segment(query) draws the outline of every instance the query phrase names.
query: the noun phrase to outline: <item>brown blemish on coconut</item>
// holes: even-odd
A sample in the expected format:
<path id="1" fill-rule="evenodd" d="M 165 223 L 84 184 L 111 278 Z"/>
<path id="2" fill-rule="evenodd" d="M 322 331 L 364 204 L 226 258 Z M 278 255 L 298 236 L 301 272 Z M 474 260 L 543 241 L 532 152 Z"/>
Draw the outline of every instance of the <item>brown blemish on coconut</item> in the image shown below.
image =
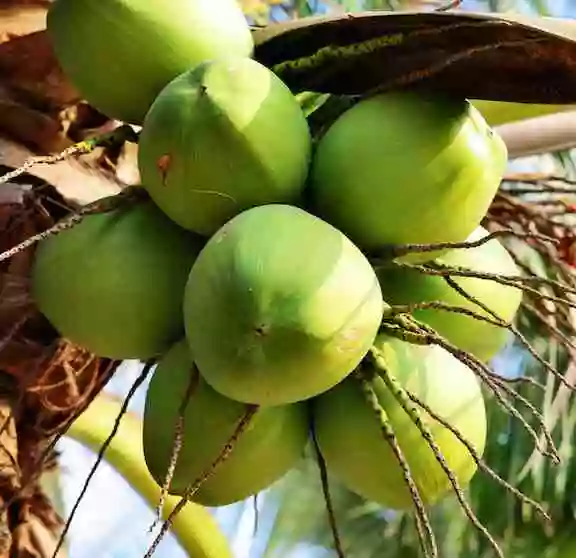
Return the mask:
<path id="1" fill-rule="evenodd" d="M 165 154 L 160 157 L 157 161 L 156 165 L 158 170 L 161 175 L 163 185 L 166 186 L 167 177 L 171 164 L 172 160 L 172 156 L 169 154 Z"/>
<path id="2" fill-rule="evenodd" d="M 257 336 L 262 337 L 266 336 L 268 334 L 270 330 L 270 326 L 269 326 L 265 324 L 260 324 L 254 328 L 254 330 Z"/>

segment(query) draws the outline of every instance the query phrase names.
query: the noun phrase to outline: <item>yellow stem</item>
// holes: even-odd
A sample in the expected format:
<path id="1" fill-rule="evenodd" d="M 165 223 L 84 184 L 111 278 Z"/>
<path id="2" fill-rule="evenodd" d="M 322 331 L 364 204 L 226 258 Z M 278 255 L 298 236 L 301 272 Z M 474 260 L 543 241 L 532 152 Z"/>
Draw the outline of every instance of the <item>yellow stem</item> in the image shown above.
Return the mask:
<path id="1" fill-rule="evenodd" d="M 472 103 L 482 114 L 488 123 L 492 126 L 498 126 L 504 124 L 567 111 L 574 110 L 575 105 L 556 105 L 534 104 L 503 102 L 497 101 L 477 100 L 473 100 Z"/>
<path id="2" fill-rule="evenodd" d="M 104 455 L 107 461 L 115 468 L 146 501 L 154 509 L 159 502 L 161 490 L 148 471 L 143 455 L 142 438 L 142 424 L 140 419 L 129 412 L 122 418 L 117 434 L 113 439 Z M 191 558 L 232 558 L 232 552 L 225 536 L 208 510 L 199 505 L 189 502 L 176 517 L 172 526 L 172 531 L 182 547 Z M 97 453 L 109 435 L 120 410 L 120 403 L 114 398 L 101 393 L 73 424 L 68 431 L 67 435 Z M 164 520 L 179 502 L 178 497 L 168 496 L 162 512 Z"/>

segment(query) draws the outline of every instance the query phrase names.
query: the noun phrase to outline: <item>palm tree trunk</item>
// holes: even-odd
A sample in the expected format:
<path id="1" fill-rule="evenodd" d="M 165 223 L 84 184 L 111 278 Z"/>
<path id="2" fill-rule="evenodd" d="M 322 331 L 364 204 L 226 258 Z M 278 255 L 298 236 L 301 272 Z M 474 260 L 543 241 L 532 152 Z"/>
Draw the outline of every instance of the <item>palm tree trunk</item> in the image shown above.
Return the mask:
<path id="1" fill-rule="evenodd" d="M 45 491 L 42 477 L 55 471 L 56 459 L 51 445 L 67 428 L 72 419 L 88 405 L 110 377 L 118 363 L 96 357 L 62 340 L 36 310 L 28 291 L 28 277 L 34 249 L 29 249 L 0 264 L 0 558 L 51 558 L 62 529 L 62 521 Z M 40 155 L 61 151 L 96 130 L 107 130 L 113 123 L 85 103 L 64 76 L 55 59 L 45 29 L 46 12 L 51 0 L 4 0 L 0 7 L 0 175 L 19 166 L 31 155 Z M 36 167 L 13 181 L 2 184 L 0 199 L 0 252 L 10 248 L 30 236 L 47 228 L 77 205 L 118 191 L 124 186 L 116 175 L 115 163 L 122 152 L 99 151 L 79 162 Z M 58 556 L 64 558 L 64 550 Z"/>

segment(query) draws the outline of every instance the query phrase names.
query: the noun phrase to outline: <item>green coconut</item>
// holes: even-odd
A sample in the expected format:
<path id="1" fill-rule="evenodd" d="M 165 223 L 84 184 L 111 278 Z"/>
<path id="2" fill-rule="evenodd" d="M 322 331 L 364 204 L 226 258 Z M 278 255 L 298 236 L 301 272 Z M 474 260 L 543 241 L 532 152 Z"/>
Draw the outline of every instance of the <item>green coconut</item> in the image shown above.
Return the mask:
<path id="1" fill-rule="evenodd" d="M 429 302 L 438 302 L 463 308 L 490 319 L 495 320 L 494 316 L 450 286 L 443 277 L 424 274 L 412 268 L 393 266 L 377 268 L 377 273 L 386 300 L 393 304 L 413 304 Z M 455 346 L 474 355 L 482 361 L 489 361 L 503 348 L 509 337 L 509 330 L 471 316 L 446 310 L 428 308 L 413 310 L 413 316 L 433 328 Z M 513 276 L 520 276 L 520 270 L 504 246 L 495 238 L 477 247 L 451 250 L 436 260 L 440 264 L 477 272 Z M 522 300 L 523 290 L 486 279 L 453 276 L 452 280 L 471 297 L 484 305 L 506 323 L 513 321 Z M 489 233 L 479 226 L 467 240 L 471 242 L 484 238 Z"/>
<path id="2" fill-rule="evenodd" d="M 140 125 L 154 99 L 163 87 L 176 76 L 206 60 L 232 54 L 251 56 L 253 49 L 253 41 L 248 24 L 236 0 L 55 0 L 50 6 L 47 19 L 47 26 L 57 58 L 67 76 L 83 96 L 95 107 L 110 117 Z"/>
<path id="3" fill-rule="evenodd" d="M 350 377 L 331 390 L 315 399 L 313 403 L 314 424 L 320 448 L 328 469 L 351 490 L 388 508 L 402 510 L 411 508 L 413 504 L 399 464 L 388 442 L 384 437 L 378 417 L 366 400 L 358 380 Z M 375 345 L 382 353 L 389 373 L 395 377 L 401 386 L 426 404 L 432 411 L 457 430 L 480 456 L 484 451 L 487 429 L 485 406 L 479 381 L 471 370 L 445 350 L 438 346 L 418 346 L 380 335 Z M 433 505 L 452 491 L 449 479 L 417 427 L 395 398 L 380 376 L 376 375 L 370 383 L 387 418 L 395 433 L 398 444 L 406 459 L 413 478 L 425 505 Z M 466 487 L 478 469 L 476 463 L 466 447 L 452 432 L 421 409 L 420 416 L 431 432 L 446 461 L 462 488 Z"/>
<path id="4" fill-rule="evenodd" d="M 218 394 L 200 377 L 194 365 L 186 341 L 181 341 L 173 346 L 161 360 L 151 379 L 146 396 L 143 425 L 143 443 L 145 459 L 150 472 L 160 486 L 164 485 L 172 454 L 179 411 L 189 389 L 191 394 L 185 407 L 182 443 L 169 489 L 170 494 L 183 495 L 187 487 L 199 479 L 211 466 L 236 430 L 239 422 L 246 414 L 248 406 Z M 299 404 L 258 408 L 244 432 L 238 439 L 230 456 L 215 469 L 214 474 L 191 499 L 206 506 L 222 506 L 242 500 L 266 488 L 290 470 L 303 456 L 308 437 L 308 425 L 306 408 Z"/>
<path id="5" fill-rule="evenodd" d="M 308 172 L 311 148 L 311 137 L 307 122 L 298 102 L 281 80 L 266 67 L 249 58 L 229 57 L 205 63 L 173 80 L 158 96 L 146 117 L 140 137 L 138 162 L 144 184 L 151 196 L 167 215 L 183 227 L 205 235 L 211 235 L 228 220 L 245 209 L 269 203 L 292 203 L 299 200 Z"/>
<path id="6" fill-rule="evenodd" d="M 182 302 L 184 289 L 190 269 L 204 242 L 197 236 L 176 226 L 148 200 L 135 206 L 87 216 L 77 225 L 40 243 L 36 252 L 32 276 L 32 293 L 40 310 L 63 336 L 100 356 L 118 359 L 146 359 L 163 352 L 183 334 Z"/>
<path id="7" fill-rule="evenodd" d="M 191 271 L 185 294 L 184 307 L 186 334 L 200 372 L 213 388 L 228 397 L 240 401 L 265 405 L 285 404 L 309 398 L 330 388 L 347 376 L 360 362 L 373 342 L 382 319 L 384 305 L 376 275 L 369 262 L 356 246 L 335 228 L 301 209 L 281 204 L 258 207 L 245 211 L 227 223 L 209 240 Z"/>
<path id="8" fill-rule="evenodd" d="M 479 112 L 468 101 L 406 92 L 390 92 L 365 99 L 344 113 L 334 122 L 320 141 L 314 156 L 310 178 L 310 194 L 317 214 L 341 230 L 362 249 L 373 252 L 391 244 L 453 242 L 462 241 L 479 225 L 496 193 L 507 163 L 507 150 L 502 140 L 487 124 Z M 431 252 L 407 259 L 424 261 L 435 257 Z"/>

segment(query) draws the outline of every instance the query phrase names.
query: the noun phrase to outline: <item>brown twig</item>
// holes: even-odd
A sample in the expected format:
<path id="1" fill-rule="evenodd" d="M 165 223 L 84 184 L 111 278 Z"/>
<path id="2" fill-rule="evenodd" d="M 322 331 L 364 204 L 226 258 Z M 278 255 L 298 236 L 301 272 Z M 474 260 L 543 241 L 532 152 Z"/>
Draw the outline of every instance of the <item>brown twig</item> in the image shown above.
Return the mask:
<path id="1" fill-rule="evenodd" d="M 539 233 L 523 232 L 519 232 L 508 229 L 502 229 L 492 232 L 478 240 L 458 242 L 443 242 L 427 244 L 406 244 L 385 246 L 378 251 L 389 257 L 396 258 L 414 253 L 421 253 L 434 252 L 442 250 L 469 249 L 481 246 L 497 238 L 505 236 L 513 236 L 517 238 L 539 240 L 552 243 L 557 243 L 558 239 Z"/>
<path id="2" fill-rule="evenodd" d="M 208 480 L 217 472 L 217 468 L 230 457 L 238 440 L 248 427 L 253 417 L 259 408 L 257 405 L 246 405 L 246 411 L 239 421 L 229 440 L 224 446 L 219 454 L 204 473 L 189 486 L 186 489 L 179 502 L 172 511 L 164 522 L 158 534 L 145 554 L 144 558 L 151 558 L 162 540 L 170 528 L 175 518 L 185 506 L 188 501 L 201 487 L 204 483 Z"/>
<path id="3" fill-rule="evenodd" d="M 438 549 L 433 529 L 417 486 L 411 473 L 410 467 L 400 446 L 393 428 L 390 424 L 384 410 L 379 403 L 377 396 L 370 382 L 370 378 L 364 370 L 360 369 L 355 374 L 365 398 L 375 414 L 380 426 L 384 439 L 389 445 L 401 469 L 404 481 L 410 493 L 413 504 L 414 504 L 416 527 L 421 548 L 425 558 L 438 558 Z"/>
<path id="4" fill-rule="evenodd" d="M 490 544 L 499 558 L 504 558 L 501 548 L 485 526 L 478 519 L 465 497 L 459 482 L 456 476 L 448 464 L 441 450 L 428 427 L 423 421 L 418 411 L 410 401 L 404 389 L 388 370 L 384 359 L 378 350 L 374 346 L 370 351 L 373 363 L 381 373 L 380 375 L 387 387 L 403 410 L 411 419 L 430 448 L 436 460 L 446 475 L 463 511 L 472 524 L 486 539 Z"/>
<path id="5" fill-rule="evenodd" d="M 346 558 L 344 553 L 331 496 L 326 464 L 320 448 L 316 433 L 312 412 L 309 408 L 309 415 L 310 431 L 317 463 L 319 469 L 321 485 L 327 513 L 330 529 L 332 536 L 335 550 L 338 558 Z"/>
<path id="6" fill-rule="evenodd" d="M 183 445 L 184 429 L 184 416 L 189 403 L 193 395 L 199 384 L 200 377 L 197 368 L 193 366 L 185 393 L 179 405 L 175 424 L 172 448 L 167 472 L 161 488 L 161 494 L 156 509 L 156 518 L 149 528 L 149 534 L 161 520 L 161 516 L 169 491 L 174 475 L 178 459 Z"/>
<path id="7" fill-rule="evenodd" d="M 557 450 L 551 436 L 546 427 L 544 417 L 534 406 L 499 378 L 495 376 L 489 368 L 477 358 L 453 345 L 440 335 L 434 329 L 410 316 L 400 316 L 396 315 L 390 320 L 396 327 L 389 330 L 390 334 L 403 338 L 403 333 L 407 332 L 412 335 L 411 342 L 419 342 L 423 344 L 439 345 L 461 361 L 474 371 L 494 395 L 498 403 L 510 414 L 519 420 L 530 435 L 543 455 L 551 458 L 556 463 L 560 462 Z M 523 403 L 531 412 L 538 422 L 546 438 L 549 449 L 541 448 L 538 434 L 509 400 L 505 399 L 501 392 Z M 386 322 L 382 326 L 386 328 Z"/>
<path id="8" fill-rule="evenodd" d="M 7 260 L 31 247 L 37 243 L 66 230 L 70 229 L 82 221 L 82 219 L 88 215 L 106 212 L 114 210 L 127 203 L 134 202 L 146 198 L 146 193 L 141 187 L 127 187 L 118 194 L 114 196 L 103 198 L 86 205 L 76 212 L 70 215 L 48 229 L 30 237 L 13 247 L 0 254 L 0 263 Z"/>
<path id="9" fill-rule="evenodd" d="M 75 515 L 94 475 L 99 467 L 110 444 L 118 431 L 121 421 L 127 410 L 129 403 L 136 392 L 146 379 L 155 363 L 155 361 L 150 361 L 143 367 L 142 371 L 131 387 L 122 404 L 121 408 L 110 433 L 98 452 L 96 460 L 90 471 L 76 500 L 62 531 L 51 558 L 57 558 L 59 552 L 64 542 L 66 536 L 70 528 Z"/>
<path id="10" fill-rule="evenodd" d="M 406 389 L 406 394 L 414 403 L 420 407 L 435 420 L 444 427 L 451 431 L 461 443 L 465 446 L 478 467 L 480 469 L 522 502 L 533 508 L 547 521 L 553 521 L 549 515 L 540 504 L 517 489 L 497 474 L 484 460 L 469 441 L 465 439 L 459 430 L 432 410 L 428 405 L 415 395 Z"/>

